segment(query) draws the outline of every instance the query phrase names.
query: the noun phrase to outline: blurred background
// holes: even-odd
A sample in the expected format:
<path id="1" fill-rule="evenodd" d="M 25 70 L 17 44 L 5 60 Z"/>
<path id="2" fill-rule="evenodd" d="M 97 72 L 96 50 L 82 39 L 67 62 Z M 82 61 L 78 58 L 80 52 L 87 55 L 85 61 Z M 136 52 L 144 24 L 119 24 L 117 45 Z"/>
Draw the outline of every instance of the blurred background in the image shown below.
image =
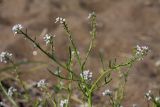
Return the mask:
<path id="1" fill-rule="evenodd" d="M 65 61 L 67 57 L 66 53 L 67 49 L 67 45 L 68 41 L 62 27 L 54 23 L 56 17 L 65 17 L 73 34 L 73 37 L 76 43 L 81 54 L 84 55 L 88 47 L 90 39 L 89 33 L 90 29 L 89 23 L 87 18 L 89 13 L 95 10 L 97 17 L 97 35 L 94 49 L 91 54 L 87 63 L 88 68 L 96 74 L 100 68 L 100 63 L 98 53 L 100 50 L 104 52 L 105 61 L 115 58 L 120 61 L 125 61 L 127 57 L 131 56 L 132 50 L 136 45 L 148 46 L 151 50 L 149 54 L 144 60 L 139 62 L 135 64 L 129 77 L 126 88 L 126 93 L 124 104 L 125 107 L 129 107 L 135 103 L 141 107 L 145 107 L 146 102 L 144 96 L 145 92 L 146 92 L 150 89 L 157 91 L 160 87 L 160 0 L 0 0 L 0 52 L 6 51 L 12 52 L 16 61 L 21 61 L 25 60 L 32 61 L 42 61 L 46 62 L 51 63 L 49 59 L 41 53 L 38 49 L 34 48 L 32 44 L 28 41 L 23 38 L 19 35 L 14 36 L 11 29 L 13 25 L 17 24 L 21 24 L 28 29 L 29 34 L 33 37 L 37 36 L 40 44 L 46 49 L 45 43 L 43 40 L 43 35 L 47 33 L 51 33 L 56 35 L 55 42 L 55 48 L 57 56 L 61 61 Z M 37 64 L 28 64 L 20 67 L 19 69 L 21 72 L 21 78 L 28 82 L 36 81 L 40 79 L 45 78 L 49 80 L 54 83 L 55 77 L 51 76 L 45 69 L 49 66 L 44 64 L 40 66 Z M 9 78 L 14 78 L 12 73 L 1 70 L 0 73 L 0 80 L 6 80 Z M 0 64 L 1 69 L 9 65 L 5 64 Z M 37 55 L 33 55 L 33 51 L 37 51 Z M 116 83 L 117 82 L 113 82 L 113 88 Z M 50 66 L 56 66 L 54 63 Z"/>

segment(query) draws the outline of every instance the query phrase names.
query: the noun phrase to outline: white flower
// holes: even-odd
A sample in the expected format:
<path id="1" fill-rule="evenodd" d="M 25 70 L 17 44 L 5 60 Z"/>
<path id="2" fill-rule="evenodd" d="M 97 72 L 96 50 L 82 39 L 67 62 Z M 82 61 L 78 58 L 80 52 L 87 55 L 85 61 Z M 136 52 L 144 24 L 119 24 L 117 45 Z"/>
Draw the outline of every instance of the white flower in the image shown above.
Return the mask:
<path id="1" fill-rule="evenodd" d="M 66 21 L 65 18 L 59 17 L 57 17 L 55 23 L 60 22 L 60 24 L 62 24 Z"/>
<path id="2" fill-rule="evenodd" d="M 12 53 L 6 52 L 1 52 L 0 57 L 0 62 L 7 63 L 12 57 Z"/>
<path id="3" fill-rule="evenodd" d="M 9 95 L 11 98 L 14 93 L 15 92 L 18 90 L 13 87 L 10 87 L 8 90 L 7 95 L 8 93 L 8 97 Z"/>
<path id="4" fill-rule="evenodd" d="M 68 100 L 66 99 L 62 100 L 60 102 L 60 107 L 64 107 L 67 103 L 68 105 Z"/>
<path id="5" fill-rule="evenodd" d="M 89 19 L 94 15 L 96 14 L 93 12 L 91 14 L 90 12 L 87 18 Z"/>
<path id="6" fill-rule="evenodd" d="M 146 46 L 141 46 L 141 48 L 138 44 L 136 48 L 136 53 L 135 54 L 138 59 L 139 60 L 143 59 L 143 56 L 147 55 L 147 53 L 149 50 L 150 49 Z"/>
<path id="7" fill-rule="evenodd" d="M 16 34 L 20 33 L 20 30 L 24 27 L 20 24 L 17 24 L 12 27 L 12 32 L 13 30 L 14 34 Z"/>
<path id="8" fill-rule="evenodd" d="M 42 88 L 46 86 L 47 84 L 45 79 L 40 80 L 37 84 L 38 89 L 39 88 Z"/>
<path id="9" fill-rule="evenodd" d="M 46 45 L 50 43 L 51 43 L 51 35 L 47 34 L 46 34 L 43 38 L 46 43 Z"/>
<path id="10" fill-rule="evenodd" d="M 84 78 L 84 80 L 91 80 L 92 76 L 92 72 L 88 71 L 90 70 L 86 70 L 84 71 L 80 74 L 81 78 Z"/>
<path id="11" fill-rule="evenodd" d="M 48 34 L 46 34 L 43 38 L 46 43 L 46 45 L 47 45 L 51 43 L 52 43 L 52 41 L 53 37 L 55 37 L 55 35 L 53 36 L 52 35 Z"/>
<path id="12" fill-rule="evenodd" d="M 112 91 L 111 91 L 108 89 L 107 89 L 101 94 L 104 96 L 108 96 L 112 95 Z"/>
<path id="13" fill-rule="evenodd" d="M 145 54 L 146 51 L 148 51 L 148 47 L 146 46 L 141 46 L 141 48 L 138 44 L 136 48 L 137 50 L 136 54 L 138 55 L 141 54 Z"/>
<path id="14" fill-rule="evenodd" d="M 91 18 L 92 14 L 93 13 L 89 13 L 88 18 L 89 20 Z"/>
<path id="15" fill-rule="evenodd" d="M 151 94 L 152 95 L 151 90 L 150 89 L 145 95 L 147 99 L 147 100 L 151 100 L 152 98 Z"/>

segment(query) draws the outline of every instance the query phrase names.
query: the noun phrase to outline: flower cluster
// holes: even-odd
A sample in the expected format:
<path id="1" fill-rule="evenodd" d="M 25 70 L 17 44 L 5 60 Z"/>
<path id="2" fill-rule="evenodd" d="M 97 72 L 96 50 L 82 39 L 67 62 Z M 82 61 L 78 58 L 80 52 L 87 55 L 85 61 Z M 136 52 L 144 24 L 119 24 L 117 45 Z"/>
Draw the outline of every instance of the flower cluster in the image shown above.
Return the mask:
<path id="1" fill-rule="evenodd" d="M 136 53 L 135 54 L 138 60 L 139 60 L 143 59 L 143 56 L 147 55 L 147 53 L 149 50 L 150 49 L 146 46 L 141 46 L 141 48 L 138 44 L 136 48 Z"/>
<path id="2" fill-rule="evenodd" d="M 152 98 L 152 94 L 150 89 L 145 95 L 145 97 L 148 99 L 146 100 L 151 100 Z"/>
<path id="3" fill-rule="evenodd" d="M 8 96 L 12 97 L 12 96 L 14 93 L 15 92 L 18 90 L 13 87 L 10 87 L 8 90 L 8 94 L 7 92 Z"/>
<path id="4" fill-rule="evenodd" d="M 42 88 L 46 86 L 47 84 L 45 79 L 40 80 L 37 84 L 38 89 L 39 88 Z"/>
<path id="5" fill-rule="evenodd" d="M 48 34 L 46 34 L 43 38 L 46 43 L 46 45 L 50 44 L 52 41 L 52 36 Z"/>
<path id="6" fill-rule="evenodd" d="M 68 100 L 66 99 L 62 100 L 60 102 L 60 107 L 64 107 L 64 105 L 68 104 Z"/>
<path id="7" fill-rule="evenodd" d="M 111 96 L 112 95 L 112 91 L 111 91 L 108 89 L 107 89 L 101 94 L 104 96 Z"/>
<path id="8" fill-rule="evenodd" d="M 66 21 L 65 18 L 59 17 L 57 17 L 55 23 L 60 22 L 60 24 L 62 24 Z"/>
<path id="9" fill-rule="evenodd" d="M 86 70 L 84 71 L 80 74 L 81 78 L 83 78 L 85 80 L 91 80 L 92 76 L 92 72 L 88 71 L 90 70 Z"/>
<path id="10" fill-rule="evenodd" d="M 49 34 L 46 34 L 43 38 L 46 43 L 46 45 L 51 44 L 53 41 L 53 37 L 57 36 L 55 35 L 53 35 L 53 36 Z"/>
<path id="11" fill-rule="evenodd" d="M 6 52 L 1 52 L 0 57 L 0 62 L 7 63 L 12 57 L 12 53 Z"/>
<path id="12" fill-rule="evenodd" d="M 12 29 L 13 33 L 16 34 L 20 33 L 20 30 L 24 28 L 23 27 L 21 24 L 17 24 L 13 26 Z"/>

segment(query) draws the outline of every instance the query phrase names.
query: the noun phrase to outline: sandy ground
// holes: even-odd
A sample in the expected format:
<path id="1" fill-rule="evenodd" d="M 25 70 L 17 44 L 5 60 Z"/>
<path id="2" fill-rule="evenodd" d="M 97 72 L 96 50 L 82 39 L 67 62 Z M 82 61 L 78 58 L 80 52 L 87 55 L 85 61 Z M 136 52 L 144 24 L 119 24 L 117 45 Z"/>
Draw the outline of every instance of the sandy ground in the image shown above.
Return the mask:
<path id="1" fill-rule="evenodd" d="M 160 0 L 87 0 L 21 0 L 0 0 L 0 52 L 6 50 L 12 52 L 14 55 L 16 60 L 21 60 L 28 59 L 26 60 L 45 61 L 50 62 L 45 56 L 38 52 L 38 56 L 33 56 L 32 53 L 35 50 L 31 44 L 20 36 L 14 36 L 11 30 L 13 25 L 19 23 L 23 24 L 28 30 L 31 35 L 36 36 L 40 35 L 44 32 L 56 34 L 56 42 L 55 46 L 56 52 L 58 56 L 62 61 L 66 61 L 66 55 L 64 50 L 68 50 L 66 46 L 67 40 L 65 37 L 65 33 L 62 31 L 61 27 L 54 23 L 56 17 L 60 16 L 65 17 L 69 25 L 74 36 L 73 36 L 79 49 L 80 53 L 85 54 L 90 39 L 89 32 L 89 27 L 87 17 L 90 12 L 95 11 L 97 15 L 97 33 L 96 46 L 91 55 L 88 62 L 88 68 L 96 73 L 100 66 L 98 58 L 98 51 L 103 50 L 106 62 L 110 59 L 116 57 L 120 61 L 131 55 L 132 48 L 137 45 L 144 45 L 148 46 L 151 50 L 150 54 L 142 61 L 137 63 L 132 70 L 130 74 L 126 89 L 126 95 L 124 103 L 124 107 L 130 107 L 134 103 L 138 104 L 141 107 L 145 107 L 144 94 L 149 88 L 155 91 L 159 88 L 160 80 L 160 64 L 157 63 L 160 59 Z M 44 72 L 46 67 L 45 65 L 41 71 L 37 67 L 37 72 L 26 72 L 22 73 L 22 78 L 26 80 L 38 80 L 42 78 L 45 78 L 54 80 L 54 78 L 47 74 L 49 73 Z M 38 41 L 45 46 L 45 44 L 42 39 L 44 37 L 40 36 Z M 1 67 L 7 66 L 1 64 Z M 0 75 L 5 75 L 2 72 Z"/>

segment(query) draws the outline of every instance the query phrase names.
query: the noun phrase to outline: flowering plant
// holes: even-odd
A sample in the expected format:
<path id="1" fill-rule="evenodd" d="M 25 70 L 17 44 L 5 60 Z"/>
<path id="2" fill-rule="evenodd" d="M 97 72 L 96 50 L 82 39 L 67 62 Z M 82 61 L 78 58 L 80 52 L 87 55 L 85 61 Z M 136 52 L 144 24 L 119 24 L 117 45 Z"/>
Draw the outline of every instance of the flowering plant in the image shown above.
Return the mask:
<path id="1" fill-rule="evenodd" d="M 89 107 L 93 107 L 93 98 L 95 91 L 99 90 L 102 87 L 106 86 L 112 81 L 112 77 L 111 76 L 112 72 L 118 72 L 124 67 L 128 68 L 128 71 L 124 72 L 121 72 L 121 80 L 118 89 L 114 91 L 110 91 L 109 89 L 104 90 L 102 93 L 103 96 L 109 97 L 109 101 L 111 106 L 114 107 L 122 107 L 122 102 L 124 98 L 124 92 L 125 86 L 129 72 L 129 70 L 132 67 L 135 62 L 141 60 L 148 54 L 149 50 L 149 48 L 145 46 L 141 46 L 137 45 L 132 56 L 126 61 L 123 63 L 117 64 L 116 60 L 109 61 L 109 65 L 107 67 L 104 63 L 102 54 L 100 54 L 100 58 L 102 66 L 102 70 L 99 73 L 96 79 L 93 79 L 92 74 L 93 76 L 92 71 L 88 70 L 87 71 L 86 63 L 91 52 L 93 47 L 96 36 L 96 16 L 94 12 L 90 14 L 89 14 L 88 18 L 90 21 L 91 26 L 91 30 L 90 34 L 91 36 L 91 40 L 86 54 L 84 58 L 82 58 L 80 52 L 79 52 L 74 40 L 73 39 L 72 34 L 68 26 L 65 18 L 57 17 L 55 23 L 58 23 L 62 25 L 67 35 L 68 39 L 70 42 L 69 49 L 68 47 L 69 52 L 69 56 L 68 61 L 64 63 L 62 62 L 56 57 L 53 43 L 55 35 L 47 34 L 45 35 L 43 39 L 47 46 L 51 46 L 51 52 L 45 51 L 40 45 L 35 38 L 31 38 L 28 33 L 26 29 L 20 24 L 15 25 L 12 29 L 14 35 L 21 35 L 32 43 L 33 43 L 36 48 L 37 48 L 49 58 L 54 61 L 57 65 L 57 70 L 53 71 L 49 69 L 48 70 L 52 75 L 58 78 L 60 82 L 59 84 L 54 86 L 53 90 L 49 90 L 49 88 L 46 80 L 44 79 L 40 80 L 36 85 L 41 91 L 41 92 L 45 94 L 43 95 L 41 100 L 36 100 L 33 104 L 34 107 L 46 106 L 47 102 L 49 106 L 60 107 L 66 107 L 71 106 L 71 102 L 73 99 L 73 92 L 75 87 L 83 96 L 79 102 L 83 104 L 85 103 L 85 106 Z M 16 101 L 14 101 L 13 97 L 13 93 L 15 93 L 19 91 L 13 87 L 9 89 L 8 94 L 1 83 L 0 86 L 3 91 L 6 95 L 11 103 L 16 107 L 18 107 Z M 11 59 L 13 54 L 5 52 L 0 53 L 0 61 L 6 63 L 11 61 L 14 64 Z M 75 58 L 78 64 L 80 69 L 79 68 L 80 73 L 76 72 L 73 68 L 73 59 Z M 58 92 L 62 92 L 64 89 L 67 94 L 59 99 L 53 96 L 59 96 Z M 25 85 L 21 79 L 19 78 L 19 80 L 24 88 L 25 92 L 26 90 L 25 96 L 29 96 L 28 90 L 25 87 Z M 159 104 L 159 99 L 154 98 L 150 97 L 150 93 L 146 95 L 148 99 L 154 99 L 152 100 L 157 103 L 154 104 Z M 62 74 L 60 69 L 64 69 L 67 73 L 67 77 Z M 68 82 L 69 83 L 65 84 L 62 81 L 64 80 Z M 17 72 L 17 76 L 19 77 L 19 74 Z M 30 101 L 29 97 L 27 101 Z M 136 107 L 136 105 L 133 106 Z M 160 106 L 155 106 L 158 107 Z"/>

